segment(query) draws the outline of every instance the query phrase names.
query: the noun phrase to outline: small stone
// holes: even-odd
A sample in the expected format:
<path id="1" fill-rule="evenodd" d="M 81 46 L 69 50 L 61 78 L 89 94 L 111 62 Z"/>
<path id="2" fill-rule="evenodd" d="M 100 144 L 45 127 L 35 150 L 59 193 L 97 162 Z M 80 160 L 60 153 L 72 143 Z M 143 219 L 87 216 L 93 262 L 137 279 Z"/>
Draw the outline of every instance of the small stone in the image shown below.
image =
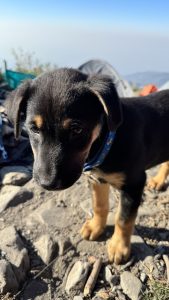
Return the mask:
<path id="1" fill-rule="evenodd" d="M 162 256 L 161 254 L 156 254 L 154 257 L 154 259 L 155 261 L 160 259 Z"/>
<path id="2" fill-rule="evenodd" d="M 26 274 L 30 267 L 30 262 L 29 258 L 28 253 L 21 239 L 16 230 L 13 226 L 10 226 L 0 231 L 0 237 L 1 245 L 0 243 L 1 250 L 5 252 L 6 254 L 6 258 L 11 264 L 16 277 L 18 282 L 19 283 L 23 282 L 26 276 Z"/>
<path id="3" fill-rule="evenodd" d="M 89 270 L 90 264 L 87 262 L 85 262 L 77 261 L 73 266 L 68 275 L 65 288 L 65 291 L 69 294 L 73 291 L 82 291 L 84 287 Z"/>
<path id="4" fill-rule="evenodd" d="M 18 185 L 20 186 L 24 184 L 32 178 L 31 174 L 26 167 L 22 166 L 8 166 L 1 169 L 0 174 L 2 180 L 2 184 L 5 185 Z"/>
<path id="5" fill-rule="evenodd" d="M 111 286 L 112 284 L 112 276 L 113 278 L 112 273 L 109 267 L 107 266 L 106 265 L 104 272 L 104 277 L 105 281 L 109 283 Z"/>
<path id="6" fill-rule="evenodd" d="M 159 261 L 160 266 L 164 267 L 165 265 L 164 261 L 162 260 Z"/>
<path id="7" fill-rule="evenodd" d="M 152 274 L 152 272 L 154 268 L 154 263 L 153 256 L 148 256 L 144 259 L 143 263 L 140 268 L 142 272 L 143 270 L 147 275 Z"/>
<path id="8" fill-rule="evenodd" d="M 34 244 L 36 248 L 37 249 L 40 256 L 44 263 L 47 264 L 58 255 L 58 245 L 50 236 L 46 234 L 47 235 L 42 235 Z"/>
<path id="9" fill-rule="evenodd" d="M 73 246 L 69 238 L 65 239 L 61 239 L 61 238 L 59 239 L 55 239 L 56 243 L 57 242 L 59 249 L 59 253 L 60 257 L 62 254 L 63 256 L 66 251 L 67 250 L 73 248 Z"/>
<path id="10" fill-rule="evenodd" d="M 109 283 L 112 289 L 115 288 L 113 287 L 119 285 L 120 279 L 121 278 L 117 275 L 112 275 L 112 273 L 109 267 L 110 266 L 106 266 L 104 272 L 104 280 L 108 283 Z"/>
<path id="11" fill-rule="evenodd" d="M 139 300 L 142 294 L 143 286 L 140 280 L 130 272 L 128 271 L 124 271 L 121 275 L 120 277 L 121 281 L 121 286 L 123 290 L 124 293 L 132 300 Z"/>
<path id="12" fill-rule="evenodd" d="M 83 297 L 81 296 L 76 296 L 72 299 L 75 300 L 83 300 Z"/>
<path id="13" fill-rule="evenodd" d="M 10 293 L 16 293 L 19 287 L 19 285 L 15 275 L 12 269 L 12 267 L 10 263 L 3 259 L 1 259 L 0 262 L 0 295 Z"/>
<path id="14" fill-rule="evenodd" d="M 157 280 L 161 278 L 161 273 L 159 269 L 158 271 L 158 269 L 154 264 L 153 273 L 152 271 L 153 278 Z"/>
<path id="15" fill-rule="evenodd" d="M 148 277 L 144 272 L 141 272 L 140 277 L 140 281 L 141 279 L 142 283 L 145 283 Z"/>
<path id="16" fill-rule="evenodd" d="M 33 193 L 25 188 L 23 188 L 16 186 L 4 186 L 1 190 L 1 194 L 0 209 L 0 213 L 9 207 L 12 207 L 24 202 L 32 198 L 33 197 Z"/>

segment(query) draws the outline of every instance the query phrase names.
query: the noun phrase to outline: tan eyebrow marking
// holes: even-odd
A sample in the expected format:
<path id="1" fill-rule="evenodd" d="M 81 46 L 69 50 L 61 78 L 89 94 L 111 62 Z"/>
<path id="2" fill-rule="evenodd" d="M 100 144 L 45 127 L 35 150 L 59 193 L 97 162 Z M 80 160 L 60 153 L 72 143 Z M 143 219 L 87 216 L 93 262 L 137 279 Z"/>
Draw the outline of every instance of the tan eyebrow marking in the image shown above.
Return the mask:
<path id="1" fill-rule="evenodd" d="M 62 123 L 62 125 L 64 129 L 68 129 L 72 121 L 72 119 L 68 118 L 66 119 L 64 119 Z"/>
<path id="2" fill-rule="evenodd" d="M 32 120 L 34 121 L 36 126 L 40 129 L 43 125 L 43 119 L 41 115 L 35 115 L 34 119 Z"/>

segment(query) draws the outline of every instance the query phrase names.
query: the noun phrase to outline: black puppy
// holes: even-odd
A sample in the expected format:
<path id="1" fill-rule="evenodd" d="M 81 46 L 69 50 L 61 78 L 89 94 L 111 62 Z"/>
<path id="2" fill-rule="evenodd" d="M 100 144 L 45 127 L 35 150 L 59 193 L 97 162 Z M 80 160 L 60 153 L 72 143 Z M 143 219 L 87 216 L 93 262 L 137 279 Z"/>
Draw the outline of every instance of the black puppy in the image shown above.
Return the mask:
<path id="1" fill-rule="evenodd" d="M 8 115 L 15 127 L 15 136 L 19 136 L 21 118 L 25 119 L 34 155 L 34 177 L 39 184 L 47 189 L 60 190 L 70 187 L 80 176 L 84 169 L 87 172 L 93 183 L 93 204 L 94 216 L 83 225 L 81 232 L 82 236 L 86 239 L 94 240 L 102 233 L 105 226 L 109 208 L 108 202 L 109 186 L 112 185 L 121 190 L 121 198 L 116 218 L 114 233 L 108 244 L 108 253 L 110 261 L 121 262 L 130 256 L 130 240 L 139 206 L 142 198 L 142 194 L 146 179 L 145 170 L 159 163 L 169 160 L 169 91 L 164 91 L 140 98 L 119 99 L 112 80 L 108 77 L 97 75 L 90 77 L 72 69 L 59 69 L 52 72 L 41 75 L 34 80 L 23 83 L 15 92 L 13 101 L 7 100 Z"/>

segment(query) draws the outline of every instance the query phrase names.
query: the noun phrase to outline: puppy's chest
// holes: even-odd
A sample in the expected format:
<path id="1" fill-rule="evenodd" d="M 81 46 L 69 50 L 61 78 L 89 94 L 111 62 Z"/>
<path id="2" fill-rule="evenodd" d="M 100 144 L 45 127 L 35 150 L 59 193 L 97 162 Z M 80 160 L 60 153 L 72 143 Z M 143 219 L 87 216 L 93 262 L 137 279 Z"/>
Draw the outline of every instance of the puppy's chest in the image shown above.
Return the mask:
<path id="1" fill-rule="evenodd" d="M 87 175 L 89 179 L 90 182 L 99 184 L 103 184 L 107 183 L 118 189 L 121 189 L 125 182 L 125 174 L 121 172 L 107 173 L 105 173 L 100 170 L 96 168 L 97 169 L 90 170 L 92 171 L 85 172 L 85 175 Z"/>

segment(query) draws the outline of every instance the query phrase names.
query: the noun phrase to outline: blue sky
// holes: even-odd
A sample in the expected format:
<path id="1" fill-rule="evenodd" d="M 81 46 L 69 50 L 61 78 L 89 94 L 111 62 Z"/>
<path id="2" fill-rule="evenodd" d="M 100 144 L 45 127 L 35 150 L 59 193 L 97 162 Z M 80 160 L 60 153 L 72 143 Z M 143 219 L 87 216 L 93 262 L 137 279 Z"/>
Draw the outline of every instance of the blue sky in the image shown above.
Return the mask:
<path id="1" fill-rule="evenodd" d="M 25 51 L 34 52 L 41 61 L 54 63 L 60 66 L 71 66 L 76 67 L 87 60 L 93 58 L 100 58 L 109 61 L 120 73 L 125 74 L 139 71 L 150 70 L 169 71 L 169 1 L 165 0 L 157 1 L 107 0 L 68 1 L 36 0 L 23 1 L 19 0 L 7 0 L 0 3 L 0 39 L 1 43 L 0 52 L 0 60 L 6 58 L 8 62 L 9 66 L 13 67 L 14 61 L 11 52 L 12 48 L 22 47 Z"/>

